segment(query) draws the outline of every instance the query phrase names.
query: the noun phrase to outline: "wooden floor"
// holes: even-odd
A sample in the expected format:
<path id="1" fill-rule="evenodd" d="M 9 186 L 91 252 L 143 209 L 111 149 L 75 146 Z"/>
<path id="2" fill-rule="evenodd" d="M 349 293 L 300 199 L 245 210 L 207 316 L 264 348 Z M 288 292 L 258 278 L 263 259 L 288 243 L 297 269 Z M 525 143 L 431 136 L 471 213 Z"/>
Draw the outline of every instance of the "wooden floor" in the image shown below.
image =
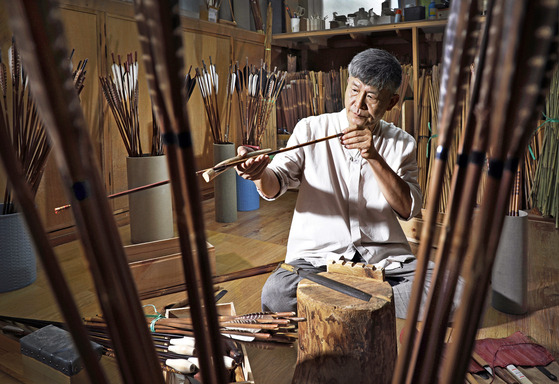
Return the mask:
<path id="1" fill-rule="evenodd" d="M 237 222 L 225 224 L 215 222 L 213 200 L 208 200 L 203 203 L 206 226 L 207 240 L 215 247 L 217 275 L 282 260 L 284 258 L 289 228 L 295 203 L 296 192 L 289 191 L 276 202 L 261 201 L 259 210 L 248 212 L 238 212 Z M 548 233 L 542 243 L 530 248 L 529 288 L 530 296 L 530 312 L 523 316 L 511 316 L 498 312 L 488 305 L 478 337 L 505 337 L 517 331 L 521 331 L 533 337 L 551 351 L 555 358 L 559 357 L 559 342 L 557 334 L 559 327 L 559 233 L 546 227 L 544 232 L 541 226 L 549 224 L 536 221 L 530 225 L 531 235 L 541 240 L 541 233 Z M 62 321 L 61 316 L 56 306 L 43 271 L 40 266 L 37 281 L 31 285 L 17 291 L 0 294 L 0 315 Z M 73 241 L 56 247 L 56 252 L 83 317 L 99 314 L 100 310 L 79 242 Z M 272 349 L 248 348 L 248 354 L 256 383 L 290 383 L 295 364 L 296 349 L 287 347 Z M 219 284 L 229 292 L 219 302 L 233 302 L 238 313 L 260 311 L 260 290 L 268 275 L 261 275 L 245 279 Z M 20 360 L 7 346 L 0 344 L 0 383 L 26 383 Z M 182 292 L 142 301 L 145 304 L 153 304 L 161 311 L 165 305 L 178 302 L 186 297 Z M 123 244 L 129 244 L 129 228 L 124 225 L 120 230 Z M 403 321 L 397 321 L 397 334 L 404 325 Z M 115 377 L 113 382 L 118 383 L 119 379 Z"/>

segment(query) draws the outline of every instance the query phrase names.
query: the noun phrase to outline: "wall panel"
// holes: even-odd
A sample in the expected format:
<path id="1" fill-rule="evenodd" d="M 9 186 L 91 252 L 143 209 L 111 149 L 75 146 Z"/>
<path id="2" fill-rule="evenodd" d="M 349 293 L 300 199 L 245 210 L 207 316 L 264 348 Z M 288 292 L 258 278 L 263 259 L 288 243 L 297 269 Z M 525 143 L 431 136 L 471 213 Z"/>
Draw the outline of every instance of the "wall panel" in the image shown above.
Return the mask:
<path id="1" fill-rule="evenodd" d="M 69 52 L 74 48 L 73 65 L 77 66 L 79 62 L 87 59 L 85 84 L 81 94 L 81 103 L 86 123 L 95 146 L 95 152 L 99 159 L 101 152 L 101 145 L 98 132 L 99 122 L 99 110 L 98 63 L 98 51 L 97 36 L 99 32 L 97 26 L 97 13 L 88 9 L 75 7 L 61 9 L 61 16 L 64 24 Z M 54 152 L 51 153 L 36 199 L 37 206 L 43 218 L 45 227 L 51 230 L 63 228 L 73 225 L 73 218 L 70 210 L 63 211 L 58 214 L 54 214 L 54 208 L 67 204 L 69 201 L 55 161 Z"/>
<path id="2" fill-rule="evenodd" d="M 126 151 L 114 119 L 102 94 L 99 81 L 99 75 L 105 75 L 112 62 L 111 53 L 125 57 L 127 53 L 138 51 L 140 100 L 140 119 L 143 152 L 149 151 L 152 119 L 151 106 L 134 18 L 133 4 L 128 2 L 105 0 L 92 1 L 84 0 L 61 0 L 61 8 L 69 49 L 75 48 L 74 63 L 87 58 L 87 76 L 81 99 L 86 121 L 98 159 L 98 166 L 105 184 L 107 195 L 127 189 L 126 170 Z M 264 56 L 264 35 L 228 25 L 182 17 L 185 64 L 185 75 L 191 65 L 193 77 L 195 68 L 202 65 L 202 59 L 209 65 L 209 56 L 216 65 L 224 91 L 229 66 L 232 57 L 244 65 L 248 56 L 250 63 L 260 65 L 260 61 Z M 70 209 L 55 215 L 54 208 L 69 203 L 53 158 L 48 164 L 36 200 L 47 231 L 57 231 L 74 225 Z M 199 90 L 195 89 L 191 101 L 187 107 L 195 149 L 197 168 L 203 168 L 213 166 L 213 143 Z M 241 142 L 238 121 L 238 110 L 233 107 L 230 132 L 231 140 L 238 146 Z M 5 22 L 6 14 L 2 11 L 0 17 L 2 24 L 0 31 L 0 45 L 3 50 L 9 46 L 11 37 Z M 126 212 L 128 208 L 128 197 L 121 197 L 111 201 L 115 213 Z M 213 183 L 206 184 L 200 177 L 200 186 L 203 196 L 211 196 L 213 192 Z M 222 120 L 226 116 L 223 104 L 225 91 L 219 95 Z M 5 176 L 0 172 L 0 188 L 5 182 Z"/>

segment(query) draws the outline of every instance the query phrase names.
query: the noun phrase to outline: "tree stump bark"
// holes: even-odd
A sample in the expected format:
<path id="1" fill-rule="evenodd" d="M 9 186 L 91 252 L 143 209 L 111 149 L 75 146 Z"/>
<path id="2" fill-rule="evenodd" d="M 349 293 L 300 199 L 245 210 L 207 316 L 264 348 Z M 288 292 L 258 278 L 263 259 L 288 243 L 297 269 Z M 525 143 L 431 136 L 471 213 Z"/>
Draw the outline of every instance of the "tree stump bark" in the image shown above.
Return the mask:
<path id="1" fill-rule="evenodd" d="M 397 355 L 395 316 L 392 288 L 388 283 L 373 279 L 357 277 L 327 272 L 325 276 L 362 290 L 374 296 L 367 302 L 348 296 L 305 279 L 299 283 L 297 294 L 298 300 L 298 315 L 307 319 L 299 324 L 299 349 L 293 383 L 326 383 L 330 384 L 345 383 L 373 383 L 377 384 L 390 383 L 395 366 Z"/>

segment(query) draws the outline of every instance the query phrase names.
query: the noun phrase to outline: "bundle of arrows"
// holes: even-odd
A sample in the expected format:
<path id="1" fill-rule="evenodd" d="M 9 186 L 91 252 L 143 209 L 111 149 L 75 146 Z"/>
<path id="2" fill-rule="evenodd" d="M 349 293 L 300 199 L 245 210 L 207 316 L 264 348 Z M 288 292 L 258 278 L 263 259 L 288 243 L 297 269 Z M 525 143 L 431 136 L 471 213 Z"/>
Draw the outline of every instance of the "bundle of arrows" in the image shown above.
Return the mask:
<path id="1" fill-rule="evenodd" d="M 262 347 L 268 347 L 273 344 L 290 345 L 297 339 L 297 323 L 306 319 L 297 317 L 294 312 L 259 312 L 240 315 L 218 317 L 222 337 L 225 367 L 231 372 L 242 363 L 244 356 L 239 344 L 245 342 Z M 159 318 L 155 321 L 151 318 L 146 317 L 158 358 L 164 370 L 175 371 L 186 374 L 197 374 L 199 370 L 198 352 L 199 348 L 195 341 L 191 318 Z M 0 316 L 0 321 L 2 332 L 12 334 L 16 336 L 24 336 L 36 329 L 51 325 L 66 329 L 65 323 L 35 319 Z M 104 347 L 104 354 L 112 357 L 116 356 L 106 322 L 102 316 L 83 318 L 89 339 Z"/>
<path id="2" fill-rule="evenodd" d="M 69 61 L 72 67 L 72 75 L 74 86 L 78 93 L 80 95 L 84 87 L 85 78 L 86 74 L 86 66 L 89 59 L 80 60 L 75 68 L 73 65 L 72 60 L 75 50 L 72 50 L 71 55 L 70 53 Z"/>
<path id="3" fill-rule="evenodd" d="M 298 318 L 293 312 L 276 313 L 261 312 L 235 316 L 218 316 L 225 354 L 224 361 L 226 369 L 232 373 L 242 362 L 244 358 L 243 353 L 237 342 L 246 342 L 260 346 L 271 343 L 277 344 L 290 345 L 297 339 L 297 323 L 306 319 Z M 194 337 L 192 318 L 161 318 L 156 320 L 148 319 L 147 324 L 152 331 L 151 333 L 158 357 L 164 368 L 187 374 L 195 374 L 199 373 L 198 350 Z M 102 317 L 96 317 L 83 319 L 91 339 L 104 347 L 106 352 L 109 356 L 114 353 L 105 321 Z"/>
<path id="4" fill-rule="evenodd" d="M 343 108 L 343 95 L 345 91 L 345 85 L 347 82 L 347 68 L 340 68 L 340 71 L 333 70 L 326 72 L 304 71 L 288 73 L 285 80 L 285 88 L 279 96 L 277 102 L 277 124 L 279 133 L 291 133 L 299 120 L 308 116 L 339 111 Z"/>
<path id="5" fill-rule="evenodd" d="M 22 65 L 18 48 L 14 38 L 8 52 L 8 67 L 2 60 L 2 53 L 0 49 L 0 91 L 2 95 L 0 99 L 0 118 L 3 122 L 1 129 L 5 129 L 5 133 L 11 138 L 11 143 L 22 165 L 26 180 L 30 184 L 33 197 L 37 193 L 51 149 L 51 144 L 41 118 L 38 114 L 34 99 L 29 86 L 28 76 Z M 75 68 L 72 63 L 73 50 L 68 60 L 72 69 L 72 79 L 78 95 L 83 91 L 86 74 L 87 59 L 80 61 Z M 15 209 L 11 188 L 8 184 L 5 189 L 1 214 L 13 213 Z M 10 88 L 7 79 L 12 80 Z M 11 98 L 8 93 L 11 88 Z"/>
<path id="6" fill-rule="evenodd" d="M 297 323 L 306 319 L 297 317 L 295 313 L 291 312 L 260 312 L 248 314 L 229 316 L 218 316 L 221 334 L 229 338 L 244 342 L 250 342 L 259 341 L 281 343 L 293 343 L 297 338 Z M 154 334 L 163 333 L 177 337 L 194 337 L 192 322 L 192 318 L 160 318 L 155 321 L 148 319 L 148 324 Z M 89 330 L 94 329 L 98 331 L 106 328 L 105 320 L 101 317 L 94 317 L 83 320 Z"/>
<path id="7" fill-rule="evenodd" d="M 231 89 L 237 90 L 239 112 L 241 120 L 242 141 L 244 145 L 260 146 L 270 115 L 275 107 L 276 101 L 282 91 L 287 73 L 276 69 L 269 71 L 265 63 L 261 62 L 260 68 L 248 64 L 248 58 L 245 67 L 241 70 L 237 62 L 232 68 L 230 76 L 232 80 L 230 81 Z"/>
<path id="8" fill-rule="evenodd" d="M 138 70 L 137 53 L 128 53 L 125 60 L 122 61 L 121 56 L 117 54 L 117 60 L 112 53 L 113 63 L 111 67 L 112 75 L 99 77 L 101 88 L 115 120 L 119 132 L 129 156 L 134 157 L 143 155 L 140 137 L 140 128 L 138 102 L 139 101 Z M 158 142 L 159 128 L 154 124 L 152 136 L 152 141 Z"/>
<path id="9" fill-rule="evenodd" d="M 208 67 L 204 61 L 202 61 L 203 67 L 195 69 L 196 76 L 195 77 L 202 97 L 214 144 L 227 142 L 221 131 L 221 122 L 219 114 L 218 100 L 219 86 L 219 76 L 210 56 Z"/>
<path id="10" fill-rule="evenodd" d="M 200 367 L 197 351 L 198 347 L 193 336 L 183 336 L 175 334 L 159 332 L 152 332 L 152 339 L 161 367 L 168 379 L 173 372 L 195 376 L 199 376 Z M 63 323 L 37 319 L 0 316 L 0 331 L 17 339 L 28 335 L 41 328 L 52 326 L 64 329 L 68 326 Z M 101 318 L 92 318 L 84 321 L 89 339 L 103 347 L 103 355 L 113 358 L 117 358 L 113 342 L 109 335 L 106 323 Z M 226 369 L 230 372 L 230 381 L 235 383 L 235 371 L 237 367 L 241 366 L 245 358 L 244 353 L 237 342 L 229 338 L 223 337 L 223 349 L 225 353 L 223 357 Z M 166 380 L 166 384 L 172 381 Z"/>
<path id="11" fill-rule="evenodd" d="M 445 37 L 444 53 L 438 105 L 437 134 L 438 143 L 429 186 L 429 195 L 417 258 L 417 264 L 402 342 L 392 383 L 463 383 L 476 341 L 476 333 L 481 321 L 487 292 L 518 166 L 524 154 L 545 104 L 545 98 L 551 83 L 552 70 L 557 61 L 557 33 L 559 1 L 535 0 L 530 1 L 496 0 L 488 2 L 488 14 L 481 29 L 477 23 L 478 1 L 452 1 Z M 421 289 L 424 285 L 432 248 L 436 244 L 437 251 L 434 260 L 437 268 L 431 277 L 427 300 L 423 301 Z M 440 202 L 448 200 L 444 221 L 444 234 L 435 240 L 434 236 Z M 449 165 L 453 168 L 451 187 L 447 192 L 442 189 Z M 444 328 L 438 325 L 451 323 L 453 328 L 452 343 L 448 343 Z M 460 142 L 456 145 L 457 118 L 464 120 Z M 453 312 L 453 297 L 461 290 L 459 307 Z M 483 194 L 479 206 L 477 201 L 481 186 Z M 474 75 L 471 79 L 471 63 L 475 63 Z M 425 325 L 416 330 L 417 321 Z M 536 35 L 538 39 L 525 39 Z M 460 278 L 465 283 L 460 288 Z M 515 93 L 515 97 L 503 97 Z"/>

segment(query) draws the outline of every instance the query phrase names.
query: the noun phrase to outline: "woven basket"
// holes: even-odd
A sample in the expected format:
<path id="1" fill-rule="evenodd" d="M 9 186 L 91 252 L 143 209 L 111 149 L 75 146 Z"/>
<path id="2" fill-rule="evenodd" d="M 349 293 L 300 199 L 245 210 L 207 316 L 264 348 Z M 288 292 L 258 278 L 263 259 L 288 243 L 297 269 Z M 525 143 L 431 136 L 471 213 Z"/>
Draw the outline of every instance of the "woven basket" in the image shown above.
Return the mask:
<path id="1" fill-rule="evenodd" d="M 31 238 L 23 217 L 22 213 L 4 215 L 0 214 L 0 292 L 6 292 L 22 288 L 34 282 L 37 274 L 35 249 Z M 0 211 L 2 210 L 3 204 L 0 204 Z"/>

